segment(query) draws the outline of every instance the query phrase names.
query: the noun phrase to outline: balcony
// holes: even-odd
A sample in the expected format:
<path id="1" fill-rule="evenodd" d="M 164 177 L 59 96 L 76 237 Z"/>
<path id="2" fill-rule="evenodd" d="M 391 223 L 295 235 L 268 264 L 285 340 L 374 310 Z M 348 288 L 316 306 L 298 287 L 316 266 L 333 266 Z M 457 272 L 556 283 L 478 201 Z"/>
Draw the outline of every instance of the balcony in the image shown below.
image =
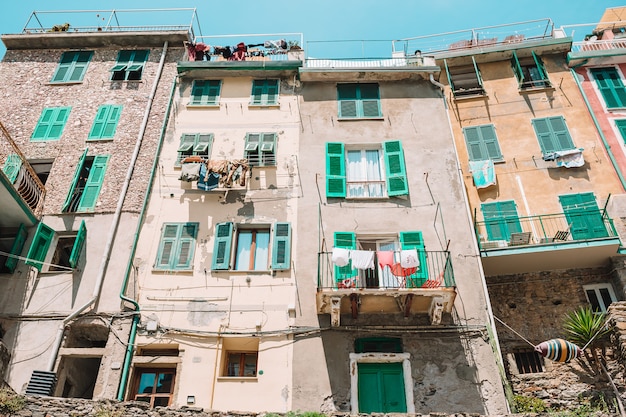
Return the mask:
<path id="1" fill-rule="evenodd" d="M 0 122 L 0 213 L 0 227 L 16 227 L 23 223 L 28 227 L 36 224 L 42 213 L 45 191 L 44 186 L 20 150 L 12 139 L 4 126 Z"/>
<path id="2" fill-rule="evenodd" d="M 318 254 L 318 271 L 317 302 L 318 314 L 331 314 L 331 326 L 340 326 L 340 314 L 351 314 L 355 320 L 360 314 L 375 313 L 402 313 L 406 318 L 413 314 L 428 313 L 432 324 L 441 324 L 442 313 L 450 313 L 456 296 L 455 282 L 450 255 L 448 251 L 420 251 L 420 266 L 416 268 L 402 268 L 399 263 L 380 267 L 377 258 L 374 262 L 375 268 L 369 269 L 353 269 L 349 266 L 339 267 L 333 264 L 331 252 L 322 252 Z M 394 253 L 394 259 L 400 259 L 400 251 Z"/>
<path id="3" fill-rule="evenodd" d="M 595 267 L 604 265 L 611 256 L 615 255 L 620 245 L 620 240 L 616 232 L 611 219 L 603 212 L 597 210 L 583 213 L 551 214 L 523 217 L 505 217 L 486 221 L 476 222 L 475 227 L 484 269 L 486 275 L 497 275 L 523 273 L 536 271 Z"/>

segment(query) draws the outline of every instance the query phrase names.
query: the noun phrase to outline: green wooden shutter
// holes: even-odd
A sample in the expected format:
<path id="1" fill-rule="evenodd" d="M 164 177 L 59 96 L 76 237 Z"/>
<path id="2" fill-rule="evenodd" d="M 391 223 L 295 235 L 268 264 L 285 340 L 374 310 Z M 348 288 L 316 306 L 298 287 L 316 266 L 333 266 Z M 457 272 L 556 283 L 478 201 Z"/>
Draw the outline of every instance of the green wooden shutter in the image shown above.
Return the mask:
<path id="1" fill-rule="evenodd" d="M 337 197 L 346 198 L 346 180 L 344 144 L 339 142 L 326 142 L 326 197 Z"/>
<path id="2" fill-rule="evenodd" d="M 363 118 L 364 117 L 368 118 L 373 117 L 382 117 L 379 92 L 379 88 L 378 84 L 371 84 L 360 84 L 360 95 L 361 101 Z"/>
<path id="3" fill-rule="evenodd" d="M 273 105 L 278 104 L 278 95 L 279 89 L 278 80 L 266 80 L 266 96 L 263 104 Z"/>
<path id="4" fill-rule="evenodd" d="M 608 108 L 619 108 L 626 107 L 626 90 L 617 71 L 614 67 L 608 67 L 604 68 L 594 68 L 590 70 L 592 74 Z"/>
<path id="5" fill-rule="evenodd" d="M 74 66 L 69 75 L 69 79 L 66 81 L 74 82 L 81 81 L 83 78 L 86 71 L 92 55 L 92 51 L 83 51 L 77 53 Z"/>
<path id="6" fill-rule="evenodd" d="M 48 132 L 50 123 L 55 112 L 55 108 L 44 108 L 41 115 L 39 119 L 36 127 L 30 139 L 46 139 Z"/>
<path id="7" fill-rule="evenodd" d="M 420 287 L 428 278 L 428 266 L 427 261 L 428 259 L 423 238 L 421 231 L 407 231 L 399 233 L 401 249 L 405 250 L 410 249 L 416 249 L 418 254 L 419 266 L 416 272 L 408 277 L 407 278 L 407 287 Z"/>
<path id="8" fill-rule="evenodd" d="M 102 134 L 103 129 L 107 120 L 109 110 L 109 106 L 104 105 L 99 107 L 91 130 L 88 136 L 88 139 L 100 138 Z"/>
<path id="9" fill-rule="evenodd" d="M 479 129 L 479 125 L 474 127 L 467 127 L 463 128 L 463 132 L 465 137 L 467 147 L 470 161 L 481 161 L 487 159 L 486 151 L 483 146 L 482 141 L 481 133 Z"/>
<path id="10" fill-rule="evenodd" d="M 279 222 L 274 225 L 273 235 L 272 240 L 273 240 L 272 253 L 272 270 L 286 270 L 290 269 L 290 265 L 291 227 L 290 223 L 284 222 Z"/>
<path id="11" fill-rule="evenodd" d="M 524 74 L 521 65 L 517 56 L 516 51 L 513 51 L 513 56 L 511 60 L 512 65 L 514 73 L 518 81 L 519 86 L 521 86 L 524 81 Z"/>
<path id="12" fill-rule="evenodd" d="M 75 52 L 64 52 L 61 57 L 59 64 L 56 69 L 55 74 L 54 74 L 51 82 L 60 82 L 64 81 L 66 76 L 67 76 L 74 61 Z"/>
<path id="13" fill-rule="evenodd" d="M 541 148 L 542 154 L 549 154 L 557 151 L 558 149 L 557 145 L 553 137 L 549 122 L 547 118 L 540 119 L 533 119 L 532 123 Z"/>
<path id="14" fill-rule="evenodd" d="M 449 68 L 446 59 L 444 59 L 444 64 L 446 72 L 448 82 L 451 89 L 451 91 L 455 91 L 454 83 L 453 83 Z"/>
<path id="15" fill-rule="evenodd" d="M 262 80 L 253 80 L 252 89 L 252 98 L 251 103 L 255 105 L 259 105 L 262 104 L 264 88 L 264 85 Z"/>
<path id="16" fill-rule="evenodd" d="M 358 116 L 357 110 L 358 92 L 357 94 L 358 84 L 337 84 L 338 106 L 339 107 L 338 116 L 341 118 L 354 118 Z"/>
<path id="17" fill-rule="evenodd" d="M 2 169 L 4 173 L 7 177 L 11 183 L 14 183 L 18 176 L 20 169 L 22 165 L 22 160 L 20 156 L 15 153 L 10 153 L 7 157 Z"/>
<path id="18" fill-rule="evenodd" d="M 55 231 L 42 222 L 40 222 L 37 228 L 32 242 L 27 255 L 27 259 L 25 263 L 32 266 L 41 271 L 43 264 L 42 264 L 45 259 L 52 241 L 55 235 Z"/>
<path id="19" fill-rule="evenodd" d="M 24 224 L 20 224 L 19 228 L 17 232 L 10 251 L 10 255 L 5 262 L 5 266 L 9 272 L 13 273 L 16 267 L 19 259 L 15 256 L 20 256 L 27 238 L 27 232 Z"/>
<path id="20" fill-rule="evenodd" d="M 55 109 L 55 114 L 53 120 L 51 120 L 50 129 L 46 139 L 59 139 L 61 136 L 65 125 L 69 116 L 70 111 L 72 107 L 60 107 Z"/>
<path id="21" fill-rule="evenodd" d="M 403 371 L 403 367 L 401 362 L 384 363 L 368 363 L 360 362 L 357 364 L 358 372 L 358 413 L 362 414 L 385 413 L 407 413 Z"/>
<path id="22" fill-rule="evenodd" d="M 518 233 L 522 231 L 515 203 L 513 200 L 490 203 L 483 203 L 481 206 L 489 240 L 509 240 L 512 233 Z"/>
<path id="23" fill-rule="evenodd" d="M 567 220 L 570 227 L 570 231 L 574 240 L 579 240 L 608 237 L 608 233 L 600 210 L 597 205 L 594 193 L 581 193 L 577 194 L 563 195 L 559 196 L 559 200 Z"/>
<path id="24" fill-rule="evenodd" d="M 216 225 L 215 238 L 212 263 L 211 270 L 228 270 L 230 266 L 230 257 L 234 226 L 232 222 L 226 222 L 224 223 L 220 223 Z"/>
<path id="25" fill-rule="evenodd" d="M 118 105 L 109 106 L 109 110 L 108 115 L 104 129 L 102 133 L 102 138 L 113 138 L 115 134 L 117 123 L 118 125 L 119 118 L 121 114 L 122 106 Z"/>
<path id="26" fill-rule="evenodd" d="M 211 81 L 206 81 L 207 86 L 206 87 L 206 94 L 205 104 L 216 105 L 218 104 L 221 86 L 221 81 L 217 80 Z"/>
<path id="27" fill-rule="evenodd" d="M 60 138 L 64 127 L 70 113 L 71 107 L 57 107 L 53 108 L 46 108 L 43 110 L 37 125 L 31 137 L 31 140 L 45 140 L 58 139 Z"/>
<path id="28" fill-rule="evenodd" d="M 567 128 L 564 118 L 561 116 L 554 117 L 549 117 L 548 120 L 550 124 L 552 130 L 557 144 L 560 150 L 566 150 L 573 149 L 574 145 L 571 137 Z"/>
<path id="29" fill-rule="evenodd" d="M 179 233 L 179 228 L 182 224 L 163 224 L 162 229 L 162 233 L 156 260 L 155 267 L 157 269 L 167 270 L 172 269 L 173 259 L 176 252 L 176 244 Z"/>
<path id="30" fill-rule="evenodd" d="M 334 247 L 356 250 L 356 234 L 352 232 L 334 232 Z M 346 266 L 340 267 L 335 265 L 335 280 L 339 282 L 345 279 L 354 277 L 358 276 L 358 270 L 352 268 L 351 259 Z"/>
<path id="31" fill-rule="evenodd" d="M 86 221 L 82 220 L 73 246 L 69 260 L 69 263 L 72 268 L 76 268 L 82 252 L 86 238 L 86 229 L 85 222 Z"/>
<path id="32" fill-rule="evenodd" d="M 109 159 L 109 155 L 99 155 L 94 158 L 89 175 L 86 182 L 77 211 L 79 212 L 92 211 L 95 207 L 100 190 L 103 182 L 107 164 Z"/>
<path id="33" fill-rule="evenodd" d="M 496 134 L 494 125 L 490 124 L 488 125 L 483 125 L 479 127 L 479 131 L 480 131 L 486 152 L 488 159 L 495 160 L 502 160 L 503 158 L 499 145 Z"/>
<path id="34" fill-rule="evenodd" d="M 626 119 L 615 119 L 615 123 L 622 137 L 622 141 L 626 144 Z"/>
<path id="35" fill-rule="evenodd" d="M 65 212 L 69 209 L 74 191 L 79 181 L 81 170 L 82 172 L 83 165 L 88 153 L 88 148 L 85 148 L 85 150 L 79 159 L 76 167 L 74 176 L 68 193 L 65 201 L 62 207 L 62 211 Z"/>
<path id="36" fill-rule="evenodd" d="M 387 141 L 383 143 L 385 161 L 386 175 L 387 193 L 389 196 L 408 195 L 409 192 L 402 146 L 400 141 Z"/>
<path id="37" fill-rule="evenodd" d="M 97 114 L 88 137 L 88 139 L 92 139 L 113 138 L 115 133 L 116 128 L 121 112 L 122 106 L 112 105 L 104 105 L 99 107 Z"/>
<path id="38" fill-rule="evenodd" d="M 174 254 L 174 258 L 175 264 L 173 265 L 174 269 L 190 269 L 193 257 L 198 226 L 198 223 L 187 223 L 179 225 L 177 244 L 176 250 Z"/>
<path id="39" fill-rule="evenodd" d="M 531 51 L 531 53 L 538 71 L 540 76 L 542 80 L 544 80 L 548 81 L 547 73 L 545 69 L 544 65 L 540 57 L 538 57 L 534 51 Z"/>

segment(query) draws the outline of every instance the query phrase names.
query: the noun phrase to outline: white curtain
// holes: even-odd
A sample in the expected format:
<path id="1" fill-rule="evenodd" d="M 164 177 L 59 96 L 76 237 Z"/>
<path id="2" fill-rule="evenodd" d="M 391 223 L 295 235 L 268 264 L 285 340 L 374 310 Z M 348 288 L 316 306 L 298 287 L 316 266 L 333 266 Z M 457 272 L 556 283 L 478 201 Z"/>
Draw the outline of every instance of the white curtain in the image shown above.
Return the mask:
<path id="1" fill-rule="evenodd" d="M 355 150 L 347 152 L 347 178 L 349 182 L 348 187 L 348 195 L 351 197 L 383 197 L 383 183 L 379 182 L 370 183 L 371 181 L 383 181 L 380 163 L 380 154 L 378 150 Z"/>

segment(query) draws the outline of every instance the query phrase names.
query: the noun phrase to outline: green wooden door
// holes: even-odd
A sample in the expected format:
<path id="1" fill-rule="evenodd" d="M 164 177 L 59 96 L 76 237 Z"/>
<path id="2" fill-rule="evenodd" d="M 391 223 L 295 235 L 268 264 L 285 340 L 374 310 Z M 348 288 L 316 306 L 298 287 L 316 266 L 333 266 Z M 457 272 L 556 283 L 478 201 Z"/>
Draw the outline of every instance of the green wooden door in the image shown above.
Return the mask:
<path id="1" fill-rule="evenodd" d="M 573 240 L 579 240 L 608 237 L 608 233 L 603 220 L 601 211 L 598 207 L 593 193 L 579 193 L 581 194 L 560 195 L 559 199 L 568 222 Z"/>
<path id="2" fill-rule="evenodd" d="M 407 412 L 402 362 L 396 362 L 394 363 L 358 363 L 358 389 L 359 413 L 389 413 L 393 412 L 402 413 Z"/>

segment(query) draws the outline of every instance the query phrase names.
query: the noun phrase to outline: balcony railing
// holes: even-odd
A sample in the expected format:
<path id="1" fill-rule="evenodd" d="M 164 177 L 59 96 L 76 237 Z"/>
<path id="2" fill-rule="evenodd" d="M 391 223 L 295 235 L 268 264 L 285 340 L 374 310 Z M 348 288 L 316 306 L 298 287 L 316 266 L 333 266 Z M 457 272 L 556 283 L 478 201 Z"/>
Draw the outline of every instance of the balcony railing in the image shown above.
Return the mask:
<path id="1" fill-rule="evenodd" d="M 522 217 L 510 216 L 476 222 L 475 228 L 481 250 L 497 250 L 509 248 L 518 248 L 523 246 L 565 244 L 593 240 L 598 240 L 618 237 L 611 219 L 603 212 L 599 210 L 578 213 L 558 214 L 552 214 Z"/>
<path id="2" fill-rule="evenodd" d="M 350 264 L 344 267 L 333 265 L 331 252 L 324 252 L 318 253 L 318 290 L 343 289 L 351 290 L 378 289 L 412 289 L 446 287 L 455 287 L 455 281 L 449 251 L 419 251 L 420 266 L 416 268 L 402 268 L 400 261 L 400 251 L 394 251 L 395 262 L 391 265 L 380 266 L 378 260 L 375 255 L 374 263 L 375 267 L 370 269 L 353 269 Z"/>
<path id="3" fill-rule="evenodd" d="M 30 208 L 35 216 L 40 217 L 42 212 L 45 193 L 45 188 L 33 169 L 17 146 L 4 126 L 0 122 L 0 167 L 4 174 L 12 184 L 14 188 L 24 201 Z"/>
<path id="4" fill-rule="evenodd" d="M 571 52 L 599 52 L 614 51 L 620 49 L 626 49 L 626 40 L 624 37 L 619 39 L 603 40 L 596 40 L 594 41 L 590 40 L 581 42 L 573 42 Z"/>

